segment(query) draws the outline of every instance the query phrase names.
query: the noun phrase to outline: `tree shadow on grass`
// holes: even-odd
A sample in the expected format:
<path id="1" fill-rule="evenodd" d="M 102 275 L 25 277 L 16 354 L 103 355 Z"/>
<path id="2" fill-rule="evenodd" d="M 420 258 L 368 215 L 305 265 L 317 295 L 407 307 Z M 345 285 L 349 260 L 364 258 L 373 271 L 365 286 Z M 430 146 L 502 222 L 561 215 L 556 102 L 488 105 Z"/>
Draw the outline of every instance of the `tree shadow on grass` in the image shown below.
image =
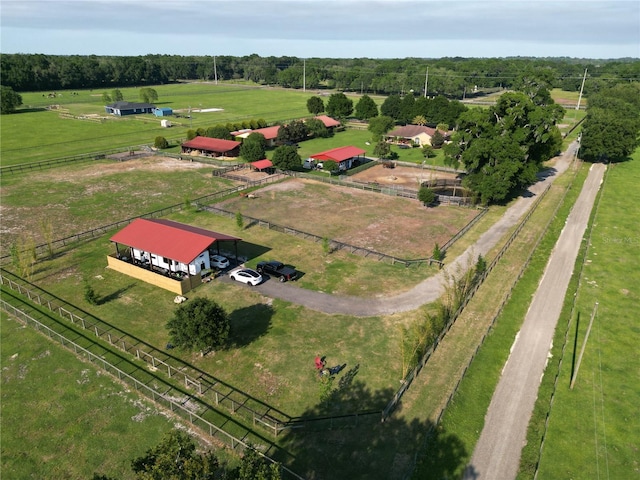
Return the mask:
<path id="1" fill-rule="evenodd" d="M 250 344 L 267 333 L 271 326 L 271 320 L 274 314 L 274 310 L 270 305 L 262 304 L 257 304 L 235 310 L 229 314 L 230 330 L 229 343 L 231 348 L 241 348 Z"/>
<path id="2" fill-rule="evenodd" d="M 134 282 L 116 290 L 110 294 L 104 296 L 98 299 L 97 305 L 102 305 L 119 298 L 127 291 L 135 286 Z"/>
<path id="3" fill-rule="evenodd" d="M 304 478 L 317 479 L 342 478 L 376 480 L 419 478 L 459 478 L 469 456 L 462 441 L 455 435 L 446 431 L 442 426 L 436 427 L 432 421 L 408 420 L 396 414 L 382 422 L 382 410 L 396 392 L 391 388 L 372 391 L 362 382 L 356 380 L 357 368 L 345 370 L 344 376 L 352 376 L 342 387 L 331 392 L 301 416 L 298 428 L 293 428 L 282 433 L 280 444 L 296 459 L 286 466 Z M 360 405 L 360 410 L 351 410 L 353 405 Z M 358 415 L 348 414 L 359 411 Z"/>

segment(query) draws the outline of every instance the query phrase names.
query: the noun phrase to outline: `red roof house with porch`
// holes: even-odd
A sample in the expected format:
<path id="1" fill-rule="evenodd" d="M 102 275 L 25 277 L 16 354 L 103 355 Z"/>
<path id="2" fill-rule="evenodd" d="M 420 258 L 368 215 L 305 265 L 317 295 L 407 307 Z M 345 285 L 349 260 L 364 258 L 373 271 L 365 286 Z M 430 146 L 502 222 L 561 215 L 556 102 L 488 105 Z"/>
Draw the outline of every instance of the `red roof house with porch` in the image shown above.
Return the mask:
<path id="1" fill-rule="evenodd" d="M 180 294 L 184 293 L 199 283 L 202 272 L 211 269 L 210 255 L 219 254 L 222 241 L 232 243 L 237 259 L 237 245 L 239 238 L 164 219 L 147 219 L 137 218 L 109 239 L 116 245 L 116 254 L 107 256 L 109 267 L 126 274 Z M 186 290 L 183 279 L 190 277 L 198 278 L 196 283 L 189 281 Z"/>
<path id="2" fill-rule="evenodd" d="M 340 147 L 315 154 L 311 155 L 309 158 L 317 162 L 332 161 L 336 162 L 338 164 L 339 170 L 346 170 L 352 167 L 355 162 L 365 158 L 364 155 L 367 151 L 353 146 L 346 146 L 344 147 Z"/>

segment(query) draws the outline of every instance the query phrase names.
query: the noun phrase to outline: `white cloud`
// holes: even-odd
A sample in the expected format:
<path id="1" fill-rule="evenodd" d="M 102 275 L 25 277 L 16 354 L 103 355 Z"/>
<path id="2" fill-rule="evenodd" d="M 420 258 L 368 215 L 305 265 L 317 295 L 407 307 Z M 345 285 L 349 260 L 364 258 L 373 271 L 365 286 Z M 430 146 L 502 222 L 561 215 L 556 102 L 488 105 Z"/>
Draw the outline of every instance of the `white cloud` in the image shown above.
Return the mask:
<path id="1" fill-rule="evenodd" d="M 2 52 L 21 51 L 25 52 L 134 55 L 148 53 L 209 54 L 214 47 L 221 54 L 301 55 L 298 51 L 309 52 L 307 56 L 344 57 L 356 56 L 387 57 L 415 56 L 416 49 L 439 52 L 431 56 L 444 55 L 441 51 L 454 50 L 448 56 L 498 56 L 515 55 L 596 57 L 590 51 L 609 52 L 607 57 L 640 56 L 640 3 L 632 0 L 567 1 L 525 0 L 497 1 L 371 0 L 215 0 L 57 0 L 1 0 Z M 177 52 L 162 52 L 162 45 Z M 72 41 L 72 32 L 83 41 Z M 484 46 L 481 54 L 476 44 Z"/>

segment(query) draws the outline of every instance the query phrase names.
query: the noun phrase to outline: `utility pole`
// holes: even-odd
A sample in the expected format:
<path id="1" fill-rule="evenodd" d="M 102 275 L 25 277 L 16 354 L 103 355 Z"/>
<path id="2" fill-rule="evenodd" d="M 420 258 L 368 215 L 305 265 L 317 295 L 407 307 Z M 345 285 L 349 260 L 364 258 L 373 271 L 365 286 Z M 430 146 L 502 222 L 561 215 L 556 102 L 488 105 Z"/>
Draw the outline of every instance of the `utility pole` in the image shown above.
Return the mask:
<path id="1" fill-rule="evenodd" d="M 585 68 L 585 70 L 583 78 L 579 95 L 579 98 L 576 106 L 576 110 L 579 110 L 581 100 L 583 92 L 583 90 L 586 78 L 587 70 L 587 68 Z"/>
<path id="2" fill-rule="evenodd" d="M 303 59 L 303 92 L 306 92 L 306 59 Z"/>
<path id="3" fill-rule="evenodd" d="M 215 54 L 213 58 L 214 60 L 214 77 L 215 83 L 217 86 L 218 82 L 217 73 L 216 61 L 216 57 Z"/>
<path id="4" fill-rule="evenodd" d="M 427 67 L 425 81 L 424 94 L 425 99 L 427 95 L 428 81 L 428 77 L 429 67 Z"/>

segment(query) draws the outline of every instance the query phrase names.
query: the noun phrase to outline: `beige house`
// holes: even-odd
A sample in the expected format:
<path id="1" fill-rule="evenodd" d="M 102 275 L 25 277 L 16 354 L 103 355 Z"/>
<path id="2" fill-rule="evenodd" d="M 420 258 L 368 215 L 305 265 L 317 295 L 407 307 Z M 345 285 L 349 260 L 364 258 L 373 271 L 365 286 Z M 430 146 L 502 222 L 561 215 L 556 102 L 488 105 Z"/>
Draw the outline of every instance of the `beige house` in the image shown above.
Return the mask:
<path id="1" fill-rule="evenodd" d="M 431 145 L 431 140 L 437 129 L 430 127 L 419 125 L 408 125 L 399 127 L 387 133 L 384 137 L 387 142 L 399 145 L 420 146 Z M 443 132 L 439 132 L 446 138 L 448 137 L 448 132 Z"/>

